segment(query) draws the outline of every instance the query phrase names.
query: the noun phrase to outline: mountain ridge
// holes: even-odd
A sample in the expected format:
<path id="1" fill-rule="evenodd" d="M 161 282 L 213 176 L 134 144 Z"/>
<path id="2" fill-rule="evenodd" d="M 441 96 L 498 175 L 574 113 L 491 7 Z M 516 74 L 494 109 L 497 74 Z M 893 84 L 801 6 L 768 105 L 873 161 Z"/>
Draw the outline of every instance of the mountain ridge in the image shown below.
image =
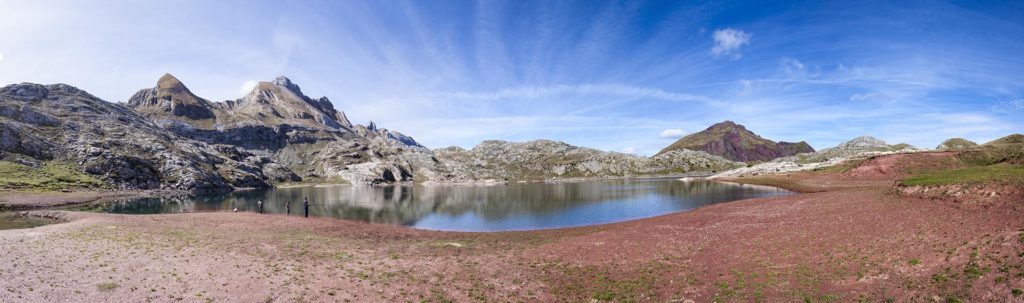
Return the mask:
<path id="1" fill-rule="evenodd" d="M 0 160 L 30 168 L 54 161 L 96 177 L 112 187 L 122 189 L 161 189 L 198 191 L 269 187 L 280 183 L 303 182 L 347 182 L 355 184 L 376 184 L 417 181 L 430 182 L 477 182 L 483 179 L 518 180 L 576 177 L 620 177 L 718 171 L 742 165 L 701 151 L 680 150 L 653 157 L 645 157 L 570 145 L 560 141 L 538 140 L 522 143 L 488 140 L 471 150 L 449 149 L 430 150 L 401 132 L 379 127 L 371 121 L 368 125 L 354 124 L 325 97 L 315 99 L 306 96 L 298 85 L 286 77 L 260 82 L 246 95 L 238 99 L 215 102 L 196 95 L 179 79 L 168 73 L 161 76 L 152 87 L 138 90 L 127 102 L 115 103 L 100 99 L 70 85 L 11 84 L 0 89 Z"/>
<path id="2" fill-rule="evenodd" d="M 813 148 L 804 141 L 794 143 L 788 142 L 777 142 L 763 138 L 749 130 L 744 126 L 729 120 L 711 125 L 704 130 L 683 137 L 658 152 L 655 156 L 674 150 L 684 149 L 704 151 L 710 154 L 720 156 L 730 160 L 744 162 L 753 162 L 766 161 L 781 157 L 794 155 L 805 152 L 814 152 Z"/>

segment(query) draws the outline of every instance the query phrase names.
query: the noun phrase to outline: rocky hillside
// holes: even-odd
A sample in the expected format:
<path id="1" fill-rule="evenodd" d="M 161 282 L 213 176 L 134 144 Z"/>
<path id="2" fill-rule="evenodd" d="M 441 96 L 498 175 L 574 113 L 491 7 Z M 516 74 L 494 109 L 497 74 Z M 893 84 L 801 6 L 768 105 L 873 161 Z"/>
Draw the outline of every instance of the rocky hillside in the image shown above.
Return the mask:
<path id="1" fill-rule="evenodd" d="M 914 151 L 919 150 L 915 147 L 905 143 L 889 144 L 883 140 L 870 136 L 860 136 L 839 144 L 835 147 L 827 148 L 817 152 L 797 155 L 779 160 L 792 160 L 799 163 L 813 163 L 826 161 L 837 158 L 844 158 L 869 153 L 904 152 Z"/>
<path id="2" fill-rule="evenodd" d="M 686 150 L 671 151 L 651 158 L 622 153 L 610 152 L 570 145 L 563 142 L 544 140 L 522 142 L 492 141 L 483 142 L 470 150 L 454 147 L 433 150 L 435 165 L 422 171 L 432 180 L 439 181 L 469 182 L 479 180 L 528 180 L 558 178 L 590 177 L 639 176 L 678 174 L 693 172 L 709 172 L 720 171 L 737 167 L 743 164 L 702 152 Z"/>
<path id="3" fill-rule="evenodd" d="M 20 173 L 18 179 L 0 179 L 0 187 L 31 186 L 35 180 L 57 180 L 52 184 L 35 188 L 104 187 L 126 189 L 167 189 L 201 191 L 270 186 L 290 182 L 347 182 L 357 184 L 372 184 L 413 181 L 440 182 L 476 182 L 482 180 L 523 180 L 562 177 L 595 177 L 676 174 L 694 171 L 720 171 L 740 164 L 702 152 L 675 150 L 650 158 L 578 147 L 559 142 L 541 140 L 522 143 L 487 141 L 470 150 L 450 148 L 431 151 L 409 136 L 376 126 L 354 124 L 325 97 L 313 98 L 306 96 L 299 86 L 284 77 L 259 84 L 243 98 L 214 102 L 196 95 L 174 76 L 167 74 L 159 79 L 154 87 L 140 90 L 124 103 L 109 103 L 68 85 L 17 84 L 4 87 L 0 93 L 0 167 Z"/>
<path id="4" fill-rule="evenodd" d="M 1024 145 L 1024 135 L 1020 134 L 1012 134 L 986 143 L 985 142 L 984 146 L 992 147 L 1009 146 L 1017 146 Z"/>
<path id="5" fill-rule="evenodd" d="M 891 145 L 882 140 L 869 136 L 861 136 L 842 143 L 834 147 L 815 152 L 798 154 L 793 156 L 778 158 L 771 161 L 751 166 L 739 168 L 717 174 L 713 177 L 729 177 L 757 175 L 809 170 L 832 166 L 836 165 L 850 159 L 882 154 L 918 151 L 916 147 L 903 143 Z"/>
<path id="6" fill-rule="evenodd" d="M 952 138 L 944 141 L 934 149 L 939 150 L 964 150 L 976 148 L 978 147 L 978 144 L 972 141 L 962 138 Z"/>
<path id="7" fill-rule="evenodd" d="M 400 133 L 375 126 L 354 125 L 324 97 L 315 100 L 303 94 L 299 87 L 283 76 L 272 82 L 262 82 L 242 99 L 213 102 L 195 95 L 181 81 L 170 75 L 163 75 L 153 88 L 142 89 L 123 104 L 106 102 L 78 89 L 64 84 L 44 85 L 26 83 L 6 86 L 0 92 L 0 163 L 11 171 L 37 172 L 25 176 L 40 175 L 36 180 L 59 180 L 63 189 L 70 186 L 58 176 L 47 176 L 45 172 L 58 171 L 64 176 L 74 176 L 76 180 L 100 179 L 105 187 L 121 189 L 168 189 L 194 191 L 228 190 L 238 188 L 267 187 L 277 183 L 330 181 L 372 184 L 412 180 L 412 164 L 404 160 L 405 154 L 431 153 L 413 139 Z M 54 188 L 36 181 L 22 179 L 0 180 L 4 187 Z M 86 176 L 73 175 L 74 171 L 83 172 Z M 93 181 L 82 187 L 95 187 Z"/>
<path id="8" fill-rule="evenodd" d="M 379 183 L 411 181 L 413 166 L 398 159 L 398 155 L 407 152 L 430 152 L 413 139 L 400 133 L 374 126 L 353 125 L 342 111 L 336 110 L 326 96 L 314 99 L 305 95 L 299 86 L 286 77 L 279 77 L 270 82 L 259 82 L 253 90 L 242 98 L 220 102 L 210 102 L 191 93 L 182 82 L 168 74 L 160 78 L 155 87 L 141 90 L 128 100 L 127 105 L 162 127 L 183 137 L 212 144 L 236 147 L 269 160 L 264 166 L 285 175 L 275 174 L 275 181 L 282 182 L 335 180 L 356 183 Z"/>
<path id="9" fill-rule="evenodd" d="M 801 153 L 814 152 L 813 148 L 803 141 L 797 143 L 781 142 L 776 142 L 763 138 L 748 130 L 743 126 L 730 121 L 725 121 L 713 125 L 703 131 L 686 136 L 678 140 L 658 153 L 658 156 L 674 150 L 699 150 L 731 160 L 745 162 L 755 162 L 766 161 L 781 157 L 789 156 Z"/>
<path id="10" fill-rule="evenodd" d="M 274 177 L 288 176 L 287 172 L 273 172 L 259 168 L 270 163 L 269 159 L 252 154 L 242 149 L 183 138 L 156 125 L 134 111 L 122 105 L 104 101 L 74 87 L 62 84 L 46 85 L 23 83 L 0 88 L 0 157 L 4 161 L 29 168 L 49 166 L 71 166 L 103 181 L 113 188 L 134 189 L 152 189 L 163 188 L 189 190 L 213 190 L 242 187 L 266 187 Z M 194 103 L 173 105 L 181 112 L 190 112 Z"/>

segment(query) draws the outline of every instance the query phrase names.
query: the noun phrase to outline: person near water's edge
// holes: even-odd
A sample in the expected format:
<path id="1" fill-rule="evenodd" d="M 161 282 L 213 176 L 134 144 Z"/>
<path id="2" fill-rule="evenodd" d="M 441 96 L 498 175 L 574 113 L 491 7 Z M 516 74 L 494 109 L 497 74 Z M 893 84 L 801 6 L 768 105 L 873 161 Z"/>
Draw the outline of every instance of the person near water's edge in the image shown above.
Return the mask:
<path id="1" fill-rule="evenodd" d="M 290 215 L 291 205 L 291 204 L 290 200 L 286 202 L 286 215 Z"/>
<path id="2" fill-rule="evenodd" d="M 304 196 L 304 212 L 305 212 L 304 216 L 307 218 L 308 218 L 309 212 L 309 205 L 308 198 L 305 198 Z"/>
<path id="3" fill-rule="evenodd" d="M 263 203 L 262 201 L 258 201 L 257 205 L 259 214 L 263 214 Z"/>

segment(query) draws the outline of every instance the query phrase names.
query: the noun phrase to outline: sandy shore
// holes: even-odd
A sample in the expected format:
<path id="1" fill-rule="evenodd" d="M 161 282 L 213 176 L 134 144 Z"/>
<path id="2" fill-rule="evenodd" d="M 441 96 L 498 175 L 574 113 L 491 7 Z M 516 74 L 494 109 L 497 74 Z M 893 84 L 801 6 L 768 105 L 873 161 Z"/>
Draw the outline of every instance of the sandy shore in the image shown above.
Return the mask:
<path id="1" fill-rule="evenodd" d="M 0 231 L 0 247 L 6 262 L 0 262 L 0 302 L 80 301 L 97 302 L 318 302 L 523 301 L 527 302 L 634 301 L 664 302 L 833 301 L 975 301 L 1022 302 L 1014 290 L 1024 288 L 1024 202 L 1018 199 L 994 204 L 958 202 L 908 196 L 893 192 L 891 185 L 911 165 L 931 165 L 932 159 L 910 155 L 872 160 L 847 173 L 801 173 L 730 181 L 785 187 L 805 194 L 722 203 L 690 211 L 634 221 L 588 227 L 524 232 L 466 233 L 426 231 L 397 226 L 349 222 L 325 218 L 302 218 L 246 213 L 206 213 L 155 215 L 128 215 L 58 212 L 71 222 L 28 229 Z"/>
<path id="2" fill-rule="evenodd" d="M 26 192 L 12 191 L 4 192 L 0 191 L 0 210 L 25 210 L 56 207 L 94 202 L 103 199 L 120 197 L 147 196 L 177 194 L 181 194 L 184 192 L 155 190 L 149 191 L 137 190 L 139 191 L 84 191 L 62 192 Z"/>

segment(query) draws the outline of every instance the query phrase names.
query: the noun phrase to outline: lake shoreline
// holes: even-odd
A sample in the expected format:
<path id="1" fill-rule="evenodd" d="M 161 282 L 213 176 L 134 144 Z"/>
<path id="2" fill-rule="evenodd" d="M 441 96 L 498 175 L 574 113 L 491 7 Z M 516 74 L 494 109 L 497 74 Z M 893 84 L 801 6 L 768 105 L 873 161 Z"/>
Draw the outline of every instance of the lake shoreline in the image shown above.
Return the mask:
<path id="1" fill-rule="evenodd" d="M 1016 204 L 981 205 L 907 196 L 891 190 L 893 181 L 903 177 L 900 173 L 876 174 L 872 169 L 866 173 L 803 172 L 743 181 L 762 183 L 783 183 L 815 192 L 777 197 L 738 200 L 645 219 L 582 227 L 514 232 L 445 232 L 323 218 L 224 212 L 148 215 L 144 216 L 60 211 L 70 222 L 25 229 L 0 231 L 0 248 L 10 262 L 0 263 L 0 272 L 21 272 L 0 280 L 0 301 L 144 301 L 148 300 L 279 301 L 589 301 L 596 297 L 625 301 L 802 301 L 807 298 L 829 301 L 914 301 L 938 294 L 974 301 L 1018 301 L 1009 288 L 1021 288 L 1021 281 L 997 277 L 1024 274 L 1024 260 L 1017 257 L 1024 247 L 1018 239 L 1024 222 L 1024 210 Z M 977 270 L 971 268 L 1003 268 L 1009 272 Z M 975 275 L 944 275 L 948 272 L 979 273 Z M 963 291 L 948 293 L 949 286 Z"/>
<path id="2" fill-rule="evenodd" d="M 0 191 L 0 211 L 19 211 L 48 209 L 89 204 L 115 198 L 167 197 L 198 194 L 196 192 L 156 189 L 158 190 L 104 190 L 100 191 L 78 190 L 64 192 L 60 191 L 49 191 L 43 192 L 11 190 L 7 191 Z M 436 181 L 365 185 L 354 185 L 350 183 L 333 182 L 285 184 L 264 189 L 279 189 L 313 187 L 353 186 L 366 186 L 377 187 L 403 185 L 426 186 L 499 186 L 518 183 L 538 183 L 579 182 L 605 180 L 651 179 L 693 177 L 702 178 L 715 174 L 707 172 L 696 172 L 692 173 L 656 175 L 629 176 L 582 177 L 529 180 L 501 181 L 497 180 L 483 180 L 460 182 L 440 182 Z M 237 188 L 232 190 L 218 193 L 242 192 L 260 189 L 258 188 Z"/>
<path id="3" fill-rule="evenodd" d="M 98 191 L 84 191 L 52 192 L 10 191 L 4 191 L 0 192 L 0 211 L 16 211 L 37 210 L 80 205 L 102 201 L 107 199 L 120 198 L 164 196 L 179 195 L 187 194 L 187 192 L 174 190 L 120 190 Z"/>

